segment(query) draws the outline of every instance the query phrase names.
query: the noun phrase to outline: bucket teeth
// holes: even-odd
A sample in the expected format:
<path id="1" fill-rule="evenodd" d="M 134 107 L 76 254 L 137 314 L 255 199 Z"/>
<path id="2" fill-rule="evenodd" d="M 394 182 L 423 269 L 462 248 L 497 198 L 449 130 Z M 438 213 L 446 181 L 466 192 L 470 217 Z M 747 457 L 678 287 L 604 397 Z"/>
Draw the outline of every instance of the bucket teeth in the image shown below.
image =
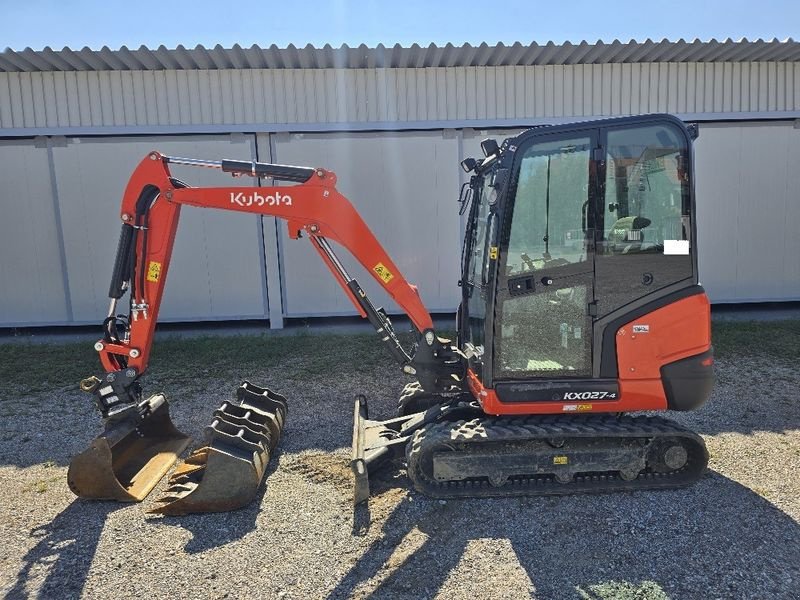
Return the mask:
<path id="1" fill-rule="evenodd" d="M 245 381 L 237 390 L 235 402 L 226 401 L 215 411 L 211 425 L 206 428 L 207 444 L 191 453 L 184 463 L 178 466 L 170 478 L 167 489 L 150 512 L 168 515 L 179 515 L 201 512 L 221 512 L 243 507 L 253 499 L 264 476 L 268 462 L 281 436 L 287 414 L 287 403 L 285 397 Z"/>
<path id="2" fill-rule="evenodd" d="M 192 474 L 205 468 L 205 461 L 201 464 L 183 463 L 177 467 L 171 478 L 172 479 L 176 478 L 180 476 L 187 476 Z"/>
<path id="3" fill-rule="evenodd" d="M 184 461 L 183 465 L 203 465 L 207 459 L 208 451 L 208 447 L 202 447 L 193 451 Z"/>

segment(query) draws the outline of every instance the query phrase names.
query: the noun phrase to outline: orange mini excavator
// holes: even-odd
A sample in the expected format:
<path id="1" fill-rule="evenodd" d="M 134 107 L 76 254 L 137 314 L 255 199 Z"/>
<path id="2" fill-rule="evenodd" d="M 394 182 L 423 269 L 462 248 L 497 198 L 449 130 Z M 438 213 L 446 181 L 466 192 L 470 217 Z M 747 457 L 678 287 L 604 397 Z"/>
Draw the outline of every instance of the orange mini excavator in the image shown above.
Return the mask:
<path id="1" fill-rule="evenodd" d="M 369 497 L 369 471 L 396 459 L 405 459 L 409 478 L 420 492 L 440 498 L 617 491 L 678 487 L 697 481 L 709 459 L 701 437 L 662 417 L 627 415 L 636 411 L 692 410 L 709 398 L 713 382 L 709 300 L 698 282 L 692 147 L 697 130 L 668 115 L 649 115 L 533 128 L 503 142 L 482 141 L 483 158 L 461 162 L 469 177 L 459 198 L 462 213 L 468 213 L 459 285 L 462 291 L 455 343 L 439 337 L 415 287 L 410 285 L 350 202 L 336 190 L 336 175 L 323 169 L 227 160 L 211 161 L 150 154 L 138 165 L 127 186 L 121 208 L 122 229 L 110 289 L 111 307 L 103 325 L 104 337 L 95 344 L 105 373 L 83 380 L 82 389 L 92 393 L 105 421 L 105 431 L 69 465 L 69 486 L 81 497 L 141 501 L 174 463 L 190 441 L 172 425 L 164 395 L 143 396 L 142 387 L 182 205 L 277 216 L 287 221 L 290 238 L 307 237 L 362 317 L 368 319 L 404 372 L 415 379 L 400 394 L 397 416 L 382 422 L 368 419 L 366 399 L 356 397 L 352 456 L 356 503 Z M 285 397 L 245 381 L 214 414 L 205 442 L 176 469 L 156 511 L 168 514 L 235 509 L 249 502 L 256 492 L 288 416 Z M 375 307 L 335 255 L 332 243 L 345 247 L 410 317 L 416 341 L 404 349 L 384 309 Z M 171 177 L 170 164 L 216 168 L 231 174 L 291 182 L 294 186 L 197 188 Z M 127 294 L 128 315 L 117 315 L 117 303 Z"/>

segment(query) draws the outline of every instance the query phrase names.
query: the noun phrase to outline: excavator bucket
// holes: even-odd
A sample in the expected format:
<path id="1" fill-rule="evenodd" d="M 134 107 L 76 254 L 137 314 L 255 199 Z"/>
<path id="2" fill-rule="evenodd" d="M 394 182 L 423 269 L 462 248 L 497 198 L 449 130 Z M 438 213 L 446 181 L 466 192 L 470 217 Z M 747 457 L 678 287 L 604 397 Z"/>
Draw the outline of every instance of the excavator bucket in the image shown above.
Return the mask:
<path id="1" fill-rule="evenodd" d="M 133 416 L 117 421 L 108 420 L 104 432 L 93 440 L 88 449 L 73 458 L 68 469 L 68 485 L 78 497 L 94 499 L 112 499 L 120 501 L 135 502 L 143 500 L 174 463 L 190 442 L 190 438 L 178 430 L 171 421 L 167 402 L 164 394 L 157 394 L 142 402 Z"/>
<path id="2" fill-rule="evenodd" d="M 268 389 L 259 387 L 245 381 L 237 390 L 237 402 L 225 402 L 215 411 L 213 421 L 206 431 L 208 443 L 190 454 L 171 476 L 167 490 L 157 501 L 160 505 L 149 512 L 169 515 L 180 515 L 202 512 L 222 512 L 244 507 L 254 498 L 264 477 L 268 462 L 277 445 L 283 430 L 287 412 L 287 402 L 284 397 Z"/>

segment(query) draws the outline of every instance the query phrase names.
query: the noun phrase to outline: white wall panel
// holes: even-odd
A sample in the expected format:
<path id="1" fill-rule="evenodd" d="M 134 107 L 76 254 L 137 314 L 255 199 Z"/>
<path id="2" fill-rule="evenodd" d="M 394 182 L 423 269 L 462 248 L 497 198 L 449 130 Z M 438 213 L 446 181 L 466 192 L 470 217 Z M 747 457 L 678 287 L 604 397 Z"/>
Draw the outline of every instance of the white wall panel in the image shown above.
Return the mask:
<path id="1" fill-rule="evenodd" d="M 183 137 L 119 138 L 80 138 L 71 140 L 67 146 L 53 149 L 73 309 L 75 322 L 97 322 L 105 316 L 108 304 L 107 292 L 120 228 L 119 208 L 123 192 L 130 175 L 140 160 L 152 149 L 168 154 L 213 159 L 228 158 L 251 159 L 254 146 L 252 137 L 238 136 L 233 143 L 230 136 L 188 136 Z M 266 315 L 260 221 L 258 216 L 183 206 L 160 317 L 166 320 L 262 318 Z M 192 185 L 247 185 L 248 180 L 235 180 L 216 170 L 174 166 L 170 172 Z"/>
<path id="2" fill-rule="evenodd" d="M 800 130 L 796 129 L 789 131 L 787 123 L 787 141 L 786 152 L 788 168 L 786 175 L 786 191 L 785 195 L 786 205 L 785 219 L 783 223 L 783 287 L 780 299 L 800 299 L 800 234 L 798 230 L 800 226 L 800 167 Z"/>
<path id="3" fill-rule="evenodd" d="M 447 139 L 439 132 L 392 134 L 328 134 L 275 136 L 275 160 L 282 163 L 320 166 L 337 172 L 338 188 L 352 202 L 409 282 L 418 286 L 425 305 L 432 311 L 454 311 L 459 301 L 457 282 L 459 275 L 460 237 L 457 198 L 459 186 L 458 141 L 454 135 Z M 286 316 L 331 315 L 355 314 L 354 308 L 307 240 L 290 240 L 282 223 L 280 227 Z M 395 312 L 397 308 L 370 275 L 342 248 L 334 244 L 334 249 L 352 275 L 357 278 L 375 303 Z"/>
<path id="4" fill-rule="evenodd" d="M 700 283 L 705 286 L 712 301 L 736 297 L 736 258 L 738 251 L 738 211 L 741 171 L 738 167 L 741 163 L 741 127 L 719 128 L 703 126 L 698 139 L 695 143 L 697 240 Z"/>
<path id="5" fill-rule="evenodd" d="M 49 170 L 48 151 L 46 147 L 36 147 L 32 140 L 0 141 L 0 222 L 0 327 L 41 323 L 67 322 L 69 317 L 58 235 L 58 219 Z"/>
<path id="6" fill-rule="evenodd" d="M 707 288 L 712 301 L 723 302 L 798 300 L 800 296 L 800 239 L 795 230 L 800 219 L 800 132 L 791 122 L 761 124 L 702 124 L 696 147 L 697 212 L 700 280 Z"/>

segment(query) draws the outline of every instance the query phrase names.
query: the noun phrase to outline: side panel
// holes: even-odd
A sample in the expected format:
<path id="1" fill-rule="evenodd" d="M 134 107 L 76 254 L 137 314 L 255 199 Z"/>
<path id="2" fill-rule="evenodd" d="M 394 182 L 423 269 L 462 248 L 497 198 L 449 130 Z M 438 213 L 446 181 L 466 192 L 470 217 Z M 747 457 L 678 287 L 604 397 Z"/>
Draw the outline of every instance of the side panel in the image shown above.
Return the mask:
<path id="1" fill-rule="evenodd" d="M 572 397 L 567 400 L 544 402 L 503 402 L 496 390 L 484 388 L 472 372 L 468 374 L 470 389 L 479 400 L 485 412 L 492 414 L 553 414 L 583 412 L 628 412 L 646 410 L 667 410 L 667 400 L 661 378 L 661 367 L 688 357 L 701 354 L 710 350 L 710 305 L 706 294 L 699 294 L 675 302 L 628 322 L 617 330 L 617 352 L 620 371 L 619 385 L 620 393 L 616 400 L 599 400 L 587 389 L 587 395 Z M 520 382 L 515 391 L 517 395 L 524 382 Z"/>
<path id="2" fill-rule="evenodd" d="M 619 374 L 623 387 L 631 382 L 645 380 L 660 379 L 660 370 L 663 365 L 706 351 L 710 346 L 710 305 L 706 294 L 699 294 L 673 303 L 634 320 L 617 330 L 616 342 Z"/>

